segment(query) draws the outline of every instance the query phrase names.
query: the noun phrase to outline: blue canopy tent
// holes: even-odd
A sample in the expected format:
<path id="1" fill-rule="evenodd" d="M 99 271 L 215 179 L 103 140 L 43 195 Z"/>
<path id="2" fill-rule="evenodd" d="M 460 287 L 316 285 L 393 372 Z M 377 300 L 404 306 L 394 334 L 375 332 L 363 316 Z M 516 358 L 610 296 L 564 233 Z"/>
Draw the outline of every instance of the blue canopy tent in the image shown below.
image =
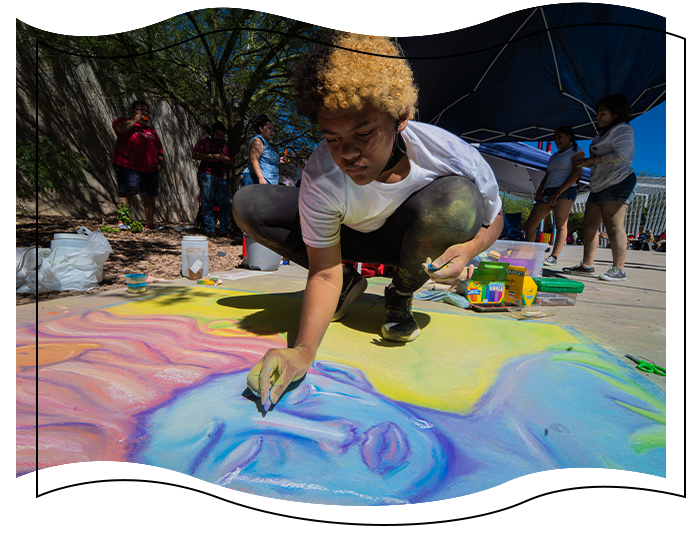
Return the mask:
<path id="1" fill-rule="evenodd" d="M 481 143 L 475 145 L 493 170 L 501 191 L 516 196 L 533 200 L 535 194 L 545 174 L 550 153 L 520 142 L 507 142 L 505 143 Z M 584 167 L 581 182 L 585 186 L 581 189 L 585 192 L 590 174 L 590 169 Z"/>
<path id="2" fill-rule="evenodd" d="M 666 92 L 666 18 L 645 11 L 616 5 L 587 3 L 562 3 L 523 9 L 469 28 L 435 35 L 398 38 L 404 55 L 411 64 L 419 89 L 418 120 L 439 126 L 476 145 L 493 168 L 502 191 L 531 199 L 545 173 L 547 153 L 519 143 L 502 143 L 524 141 L 551 141 L 556 127 L 571 125 L 579 139 L 591 139 L 596 135 L 595 105 L 604 95 L 620 93 L 626 95 L 631 104 L 633 119 L 664 101 Z"/>
<path id="3" fill-rule="evenodd" d="M 439 126 L 471 142 L 550 141 L 557 126 L 571 125 L 580 139 L 591 139 L 595 134 L 595 103 L 606 94 L 624 93 L 632 104 L 632 118 L 642 114 L 665 100 L 666 23 L 664 17 L 636 9 L 606 4 L 580 3 L 563 3 L 524 9 L 469 28 L 436 35 L 399 38 L 399 43 L 413 70 L 419 89 L 418 120 Z"/>

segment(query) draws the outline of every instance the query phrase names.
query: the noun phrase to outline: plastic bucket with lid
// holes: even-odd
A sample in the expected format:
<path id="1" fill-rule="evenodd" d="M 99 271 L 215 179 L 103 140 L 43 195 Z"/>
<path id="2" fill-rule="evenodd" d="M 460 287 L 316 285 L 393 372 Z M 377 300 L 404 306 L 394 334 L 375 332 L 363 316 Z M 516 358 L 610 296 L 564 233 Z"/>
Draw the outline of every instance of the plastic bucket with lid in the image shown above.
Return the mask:
<path id="1" fill-rule="evenodd" d="M 54 238 L 51 242 L 50 246 L 51 250 L 63 247 L 79 248 L 81 249 L 85 248 L 89 240 L 88 236 L 80 234 L 57 233 L 59 234 L 54 234 Z"/>
<path id="2" fill-rule="evenodd" d="M 208 245 L 207 238 L 203 236 L 183 236 L 181 244 L 182 277 L 190 278 L 189 268 L 194 266 L 195 270 L 196 278 L 200 278 L 207 277 L 209 273 L 208 270 L 209 265 L 208 256 Z M 187 252 L 189 249 L 191 258 L 194 251 L 201 252 L 201 257 L 197 265 L 189 266 Z"/>
<path id="3" fill-rule="evenodd" d="M 258 243 L 248 236 L 246 236 L 246 256 L 243 261 L 242 265 L 254 270 L 269 271 L 275 271 L 279 269 L 280 262 L 282 258 L 280 255 Z"/>

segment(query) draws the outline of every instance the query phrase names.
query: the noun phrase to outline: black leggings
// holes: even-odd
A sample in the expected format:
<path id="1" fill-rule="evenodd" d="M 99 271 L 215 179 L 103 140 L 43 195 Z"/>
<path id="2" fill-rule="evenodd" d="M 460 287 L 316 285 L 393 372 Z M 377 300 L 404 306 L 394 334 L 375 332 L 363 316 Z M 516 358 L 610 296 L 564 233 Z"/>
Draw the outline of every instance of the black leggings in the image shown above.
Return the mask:
<path id="1" fill-rule="evenodd" d="M 340 233 L 341 254 L 344 261 L 375 263 L 396 267 L 393 283 L 400 292 L 414 292 L 430 279 L 421 267 L 427 256 L 436 259 L 450 246 L 472 240 L 481 228 L 485 210 L 482 196 L 475 184 L 465 177 L 450 176 L 437 179 L 413 194 L 390 216 L 381 228 L 368 233 L 360 232 L 343 225 Z M 308 269 L 309 262 L 306 248 L 302 238 L 298 205 L 299 189 L 285 186 L 254 185 L 238 189 L 233 198 L 233 214 L 237 225 L 257 242 L 300 265 Z"/>

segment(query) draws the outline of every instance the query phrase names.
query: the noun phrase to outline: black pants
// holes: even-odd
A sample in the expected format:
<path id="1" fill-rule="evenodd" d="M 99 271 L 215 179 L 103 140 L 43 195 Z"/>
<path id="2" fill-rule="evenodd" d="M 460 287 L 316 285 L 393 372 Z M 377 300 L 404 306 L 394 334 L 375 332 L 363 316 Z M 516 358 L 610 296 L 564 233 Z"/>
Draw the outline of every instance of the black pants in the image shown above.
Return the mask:
<path id="1" fill-rule="evenodd" d="M 472 240 L 481 228 L 485 209 L 481 193 L 472 181 L 464 177 L 451 176 L 439 178 L 410 196 L 387 220 L 381 228 L 369 233 L 358 232 L 344 225 L 341 226 L 341 252 L 343 260 L 350 261 L 383 264 L 396 267 L 393 283 L 400 292 L 414 292 L 429 280 L 421 265 L 427 257 L 437 258 L 450 246 Z M 237 225 L 257 242 L 300 265 L 308 269 L 310 263 L 302 237 L 298 207 L 299 189 L 282 186 L 254 185 L 236 191 L 233 201 L 233 214 Z"/>

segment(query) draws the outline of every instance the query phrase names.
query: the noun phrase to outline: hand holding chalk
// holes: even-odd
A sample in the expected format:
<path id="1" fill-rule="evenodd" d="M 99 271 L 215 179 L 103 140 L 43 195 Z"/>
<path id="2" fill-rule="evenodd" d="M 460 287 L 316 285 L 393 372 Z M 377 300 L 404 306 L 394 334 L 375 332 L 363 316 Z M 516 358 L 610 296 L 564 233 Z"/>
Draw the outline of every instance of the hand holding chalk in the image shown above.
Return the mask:
<path id="1" fill-rule="evenodd" d="M 477 255 L 472 253 L 470 243 L 468 242 L 464 244 L 457 244 L 450 247 L 437 259 L 433 261 L 428 257 L 422 267 L 432 280 L 439 283 L 454 284 L 459 280 L 463 272 L 468 261 Z"/>
<path id="2" fill-rule="evenodd" d="M 304 377 L 306 372 L 313 362 L 315 355 L 308 356 L 308 351 L 301 347 L 291 349 L 277 348 L 268 350 L 264 357 L 252 368 L 247 377 L 247 385 L 256 396 L 260 397 L 265 411 L 269 411 L 271 405 L 276 404 L 291 383 Z"/>

